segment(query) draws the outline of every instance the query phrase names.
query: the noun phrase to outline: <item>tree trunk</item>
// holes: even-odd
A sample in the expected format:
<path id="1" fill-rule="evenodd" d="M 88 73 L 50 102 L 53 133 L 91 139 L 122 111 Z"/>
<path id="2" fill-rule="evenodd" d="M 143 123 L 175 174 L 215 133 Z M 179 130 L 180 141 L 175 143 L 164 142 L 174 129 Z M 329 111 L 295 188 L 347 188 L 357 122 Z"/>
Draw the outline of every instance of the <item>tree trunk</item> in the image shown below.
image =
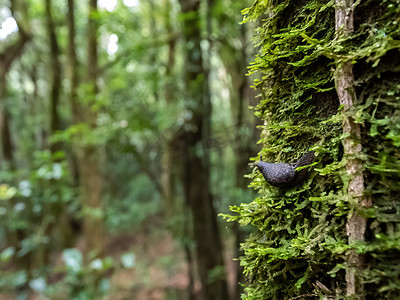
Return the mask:
<path id="1" fill-rule="evenodd" d="M 1 154 L 6 166 L 0 163 L 0 167 L 8 169 L 14 169 L 13 160 L 13 147 L 11 139 L 10 126 L 9 121 L 9 117 L 5 101 L 6 93 L 6 75 L 8 70 L 2 63 L 0 66 L 0 130 L 1 150 Z M 1 54 L 2 58 L 5 54 Z"/>
<path id="2" fill-rule="evenodd" d="M 85 145 L 80 151 L 79 158 L 81 184 L 83 191 L 84 208 L 88 210 L 84 218 L 84 227 L 85 249 L 86 259 L 90 259 L 102 256 L 103 240 L 103 231 L 102 208 L 101 197 L 102 183 L 102 179 L 99 167 L 98 157 L 98 153 L 95 146 L 89 146 Z M 98 66 L 97 37 L 97 23 L 96 19 L 97 9 L 97 0 L 89 0 L 89 16 L 87 32 L 88 46 L 87 50 L 88 52 L 87 79 L 88 83 L 91 88 L 86 97 L 92 98 L 89 101 L 85 100 L 86 104 L 82 109 L 84 117 L 83 121 L 87 123 L 92 130 L 96 128 L 97 113 L 92 111 L 90 106 L 94 103 L 98 90 L 97 86 Z"/>
<path id="3" fill-rule="evenodd" d="M 228 85 L 230 93 L 230 103 L 232 119 L 234 123 L 234 134 L 232 134 L 232 140 L 235 151 L 235 187 L 244 191 L 247 189 L 248 183 L 244 177 L 250 170 L 248 165 L 249 157 L 256 151 L 257 139 L 256 134 L 251 133 L 256 127 L 257 120 L 254 116 L 253 112 L 248 109 L 248 106 L 256 104 L 251 103 L 251 99 L 255 98 L 250 87 L 250 79 L 245 75 L 249 61 L 249 57 L 247 53 L 248 40 L 247 33 L 247 26 L 250 24 L 242 24 L 239 32 L 240 35 L 232 39 L 222 36 L 219 38 L 222 42 L 219 48 L 219 53 L 222 62 L 230 78 Z M 232 299 L 241 299 L 242 288 L 239 283 L 243 283 L 243 269 L 240 265 L 239 261 L 235 261 L 236 285 L 233 291 Z M 235 250 L 234 257 L 241 257 L 240 244 L 245 241 L 238 222 L 232 223 L 232 229 L 235 239 Z M 241 51 L 239 52 L 233 44 L 235 38 L 239 38 L 241 43 Z"/>
<path id="4" fill-rule="evenodd" d="M 80 171 L 81 185 L 83 192 L 83 203 L 85 211 L 83 225 L 85 245 L 85 255 L 87 262 L 95 258 L 102 256 L 103 250 L 103 225 L 101 196 L 102 184 L 102 179 L 98 164 L 98 155 L 95 147 L 85 147 L 80 154 Z"/>
<path id="5" fill-rule="evenodd" d="M 185 15 L 183 23 L 183 32 L 186 45 L 186 57 L 184 73 L 186 94 L 185 99 L 186 109 L 190 115 L 185 122 L 184 131 L 184 166 L 183 177 L 185 196 L 185 200 L 192 213 L 192 218 L 196 251 L 196 257 L 198 273 L 201 282 L 203 298 L 208 300 L 223 299 L 228 299 L 222 248 L 216 216 L 210 191 L 210 177 L 209 154 L 203 142 L 203 138 L 210 130 L 211 105 L 210 98 L 206 91 L 205 86 L 207 78 L 203 66 L 202 53 L 200 45 L 201 41 L 200 20 L 200 0 L 180 0 L 182 11 Z"/>
<path id="6" fill-rule="evenodd" d="M 19 38 L 14 43 L 7 46 L 5 48 L 0 54 L 0 132 L 1 150 L 4 161 L 6 162 L 9 168 L 13 169 L 13 144 L 11 138 L 9 115 L 6 107 L 5 98 L 7 93 L 6 88 L 7 84 L 6 80 L 6 76 L 10 68 L 12 63 L 22 52 L 25 45 L 30 39 L 30 35 L 25 31 L 25 27 L 21 25 L 20 18 L 16 18 L 17 23 L 19 26 Z M 14 16 L 19 5 L 18 1 L 12 1 L 11 6 L 11 10 Z"/>
<path id="7" fill-rule="evenodd" d="M 2 158 L 0 156 L 0 168 L 13 171 L 15 169 L 14 154 L 14 146 L 11 135 L 10 117 L 5 100 L 7 96 L 7 74 L 10 69 L 12 64 L 21 54 L 25 46 L 29 41 L 31 37 L 28 30 L 30 28 L 27 26 L 29 19 L 26 13 L 27 6 L 25 2 L 12 0 L 10 9 L 14 18 L 18 25 L 19 31 L 18 33 L 19 37 L 15 42 L 6 46 L 0 54 L 0 146 Z M 7 227 L 5 232 L 8 246 L 13 247 L 18 250 L 19 250 L 21 246 L 20 243 L 23 238 L 24 232 Z M 29 271 L 30 257 L 26 255 L 21 257 L 15 255 L 13 258 L 13 263 L 18 267 Z M 5 164 L 1 164 L 2 160 L 3 157 Z M 13 203 L 15 199 L 11 199 L 11 203 Z M 23 289 L 27 288 L 24 284 Z M 29 272 L 28 276 L 32 275 Z M 2 41 L 5 43 L 8 41 Z"/>
<path id="8" fill-rule="evenodd" d="M 249 159 L 249 155 L 255 151 L 255 147 L 257 144 L 257 140 L 254 135 L 248 136 L 243 136 L 243 132 L 250 132 L 245 129 L 248 128 L 257 128 L 253 124 L 256 120 L 252 112 L 250 117 L 248 116 L 251 92 L 250 89 L 250 81 L 248 76 L 243 78 L 243 74 L 245 74 L 249 59 L 247 55 L 247 43 L 246 24 L 243 24 L 240 29 L 241 51 L 241 63 L 237 63 L 237 75 L 232 77 L 233 79 L 240 78 L 240 84 L 232 82 L 232 86 L 237 88 L 235 95 L 238 95 L 236 103 L 237 108 L 236 119 L 236 135 L 235 144 L 236 148 L 235 167 L 235 183 L 236 187 L 246 191 L 248 183 L 244 177 L 250 170 L 248 165 Z M 239 300 L 243 291 L 241 283 L 244 283 L 243 267 L 241 267 L 238 260 L 236 263 L 236 279 L 237 283 L 233 298 Z M 238 222 L 234 222 L 234 228 L 236 249 L 235 257 L 239 257 L 243 254 L 240 250 L 240 244 L 244 242 L 244 238 L 239 226 Z"/>
<path id="9" fill-rule="evenodd" d="M 79 79 L 78 76 L 79 62 L 77 58 L 76 50 L 75 35 L 76 31 L 75 26 L 74 13 L 75 9 L 74 0 L 68 0 L 67 24 L 68 30 L 68 36 L 67 59 L 69 68 L 68 69 L 68 77 L 70 82 L 69 87 L 69 104 L 70 104 L 73 121 L 73 123 L 78 123 L 81 119 L 81 110 L 77 100 L 77 91 Z M 67 153 L 68 157 L 69 167 L 71 171 L 74 186 L 78 186 L 80 181 L 79 170 L 76 153 L 72 150 Z"/>
<path id="10" fill-rule="evenodd" d="M 55 31 L 55 27 L 54 22 L 52 16 L 51 0 L 45 0 L 45 4 L 46 20 L 48 32 L 48 36 L 50 44 L 50 71 L 51 79 L 50 102 L 50 133 L 53 134 L 57 131 L 61 129 L 60 115 L 58 111 L 58 106 L 61 93 L 61 64 L 59 58 L 59 47 L 56 36 Z M 52 143 L 50 147 L 52 153 L 62 149 L 60 143 Z"/>
<path id="11" fill-rule="evenodd" d="M 11 139 L 10 127 L 9 120 L 9 115 L 4 104 L 1 105 L 4 106 L 0 108 L 0 129 L 2 150 L 2 154 L 3 158 L 6 163 L 6 168 L 11 170 L 14 169 L 13 154 L 13 147 Z"/>
<path id="12" fill-rule="evenodd" d="M 343 107 L 343 133 L 347 137 L 343 139 L 344 155 L 347 159 L 346 170 L 350 177 L 347 190 L 349 198 L 356 199 L 359 207 L 366 206 L 368 201 L 363 195 L 364 187 L 364 180 L 362 170 L 362 161 L 357 156 L 362 150 L 360 127 L 349 113 L 355 108 L 356 97 L 354 85 L 354 80 L 353 69 L 351 61 L 337 59 L 336 64 L 335 84 L 340 103 Z M 347 296 L 355 297 L 357 299 L 365 299 L 363 283 L 361 281 L 361 274 L 364 267 L 364 256 L 357 253 L 353 250 L 350 250 L 347 256 L 346 285 L 346 290 Z M 350 35 L 354 31 L 353 18 L 354 7 L 352 0 L 336 0 L 336 31 L 337 37 Z M 366 218 L 361 216 L 356 210 L 348 217 L 347 226 L 348 243 L 351 245 L 358 241 L 365 241 L 364 235 L 366 230 Z"/>
<path id="13" fill-rule="evenodd" d="M 70 91 L 69 98 L 71 107 L 72 115 L 75 124 L 81 120 L 81 113 L 79 105 L 77 99 L 78 75 L 78 69 L 79 63 L 77 57 L 76 51 L 75 34 L 76 34 L 74 13 L 75 9 L 74 0 L 68 0 L 67 27 L 68 25 L 68 61 L 69 69 Z"/>
<path id="14" fill-rule="evenodd" d="M 176 132 L 168 132 L 166 140 L 163 146 L 162 157 L 162 162 L 161 160 L 162 167 L 161 180 L 163 201 L 164 205 L 164 211 L 167 218 L 168 219 L 173 216 L 176 204 L 174 200 L 175 196 L 175 183 L 174 164 L 175 166 L 174 157 L 174 145 L 178 143 L 176 135 Z M 173 80 L 173 69 L 175 65 L 175 59 L 176 39 L 172 36 L 168 43 L 168 57 L 166 65 L 166 82 L 164 91 L 165 99 L 167 105 L 172 104 L 176 101 L 174 93 L 176 86 Z M 172 26 L 170 13 L 172 12 L 170 0 L 164 0 L 166 13 L 165 18 L 166 21 L 165 26 L 167 32 L 174 32 L 174 28 Z"/>
<path id="15" fill-rule="evenodd" d="M 103 241 L 103 226 L 101 197 L 102 185 L 102 176 L 99 168 L 98 155 L 96 147 L 92 145 L 76 145 L 79 170 L 79 178 L 82 191 L 82 204 L 85 212 L 83 220 L 83 235 L 85 243 L 85 261 L 89 262 L 93 259 L 102 255 Z M 74 0 L 68 0 L 68 25 L 69 31 L 68 36 L 69 46 L 68 51 L 70 70 L 70 102 L 74 123 L 84 122 L 93 130 L 96 126 L 97 114 L 91 110 L 91 106 L 94 102 L 97 92 L 97 79 L 98 73 L 97 50 L 97 23 L 95 19 L 97 10 L 97 0 L 89 0 L 89 17 L 87 31 L 87 38 L 88 42 L 87 53 L 87 82 L 90 89 L 85 96 L 89 99 L 85 99 L 84 104 L 78 99 L 77 88 L 79 83 L 78 76 L 78 62 L 76 52 L 75 33 L 74 4 Z"/>

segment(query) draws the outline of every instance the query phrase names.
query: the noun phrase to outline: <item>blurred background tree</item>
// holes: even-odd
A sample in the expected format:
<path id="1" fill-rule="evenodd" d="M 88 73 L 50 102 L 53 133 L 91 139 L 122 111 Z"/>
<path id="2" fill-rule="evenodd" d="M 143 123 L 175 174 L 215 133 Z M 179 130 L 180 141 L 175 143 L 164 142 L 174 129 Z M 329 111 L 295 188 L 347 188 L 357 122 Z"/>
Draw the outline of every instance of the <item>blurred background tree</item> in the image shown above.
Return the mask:
<path id="1" fill-rule="evenodd" d="M 244 174 L 249 173 L 248 158 L 257 152 L 256 121 L 248 107 L 256 104 L 250 88 L 250 79 L 245 76 L 253 47 L 249 46 L 253 29 L 251 24 L 241 25 L 241 10 L 251 3 L 231 0 L 147 0 L 94 0 L 82 1 L 66 0 L 0 0 L 0 130 L 1 136 L 0 171 L 0 299 L 32 299 L 38 296 L 47 299 L 240 299 L 241 270 L 234 258 L 239 256 L 239 245 L 243 235 L 236 225 L 229 227 L 216 217 L 218 212 L 226 212 L 229 205 L 250 202 L 253 197 Z"/>

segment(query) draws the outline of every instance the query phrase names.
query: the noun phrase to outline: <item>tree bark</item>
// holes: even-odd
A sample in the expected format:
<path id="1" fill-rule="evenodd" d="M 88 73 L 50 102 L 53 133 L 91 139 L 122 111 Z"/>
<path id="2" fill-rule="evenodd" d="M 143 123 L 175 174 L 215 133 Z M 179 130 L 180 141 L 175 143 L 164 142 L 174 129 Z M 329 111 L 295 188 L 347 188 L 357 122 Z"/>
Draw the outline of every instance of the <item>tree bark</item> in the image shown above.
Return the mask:
<path id="1" fill-rule="evenodd" d="M 1 106 L 0 111 L 0 129 L 2 150 L 2 154 L 3 158 L 6 163 L 6 168 L 10 169 L 14 169 L 13 152 L 13 145 L 11 139 L 9 116 L 8 112 L 4 103 Z"/>
<path id="2" fill-rule="evenodd" d="M 103 226 L 101 197 L 102 183 L 102 178 L 99 166 L 98 152 L 95 146 L 91 145 L 84 145 L 80 151 L 79 158 L 81 184 L 83 189 L 84 207 L 88 211 L 84 218 L 85 257 L 89 260 L 101 256 L 103 251 Z M 97 31 L 98 26 L 96 21 L 97 7 L 97 0 L 89 0 L 89 15 L 87 33 L 88 44 L 87 53 L 88 64 L 87 67 L 87 82 L 91 88 L 86 96 L 90 98 L 90 101 L 85 101 L 87 104 L 82 107 L 84 117 L 83 121 L 87 123 L 92 130 L 96 128 L 97 113 L 92 110 L 90 106 L 94 103 L 98 90 L 97 84 L 98 70 Z"/>
<path id="3" fill-rule="evenodd" d="M 201 20 L 199 0 L 180 0 L 181 9 L 184 15 L 183 28 L 184 39 L 186 43 L 184 76 L 185 80 L 185 103 L 188 114 L 184 127 L 184 166 L 183 177 L 185 196 L 185 200 L 192 213 L 192 218 L 194 234 L 197 268 L 202 288 L 201 293 L 205 300 L 228 299 L 222 248 L 216 216 L 210 191 L 210 177 L 209 154 L 203 142 L 203 137 L 210 131 L 211 104 L 209 96 L 205 88 L 207 77 L 203 66 L 202 51 L 200 45 L 202 40 L 200 26 Z"/>
<path id="4" fill-rule="evenodd" d="M 238 95 L 235 102 L 235 96 L 233 96 L 232 104 L 237 106 L 237 112 L 236 117 L 233 113 L 236 122 L 235 127 L 236 134 L 235 141 L 236 156 L 235 159 L 235 186 L 242 190 L 246 190 L 248 184 L 244 177 L 249 172 L 248 165 L 248 158 L 250 154 L 254 152 L 255 145 L 258 144 L 256 140 L 252 141 L 250 137 L 247 138 L 242 136 L 243 130 L 250 124 L 246 124 L 246 112 L 250 103 L 250 83 L 247 77 L 243 78 L 248 63 L 248 59 L 246 50 L 247 42 L 245 24 L 241 26 L 241 63 L 237 63 L 237 75 L 241 74 L 242 78 L 239 84 L 232 83 L 232 88 L 236 87 L 236 91 L 235 95 Z M 241 283 L 244 283 L 243 267 L 240 266 L 240 262 L 236 260 L 236 281 L 237 283 L 233 292 L 232 299 L 240 300 L 243 289 Z M 244 242 L 244 237 L 242 233 L 238 222 L 233 222 L 233 231 L 235 235 L 235 257 L 237 258 L 244 253 L 240 250 L 240 244 Z M 253 123 L 249 117 L 248 119 L 249 123 Z M 253 120 L 255 119 L 253 113 L 252 115 Z M 236 76 L 232 76 L 233 80 Z M 256 126 L 252 126 L 254 129 Z"/>
<path id="5" fill-rule="evenodd" d="M 68 0 L 68 14 L 67 18 L 69 30 L 68 35 L 69 46 L 68 51 L 70 70 L 70 102 L 74 123 L 86 123 L 93 131 L 96 127 L 97 114 L 91 108 L 98 91 L 97 84 L 98 71 L 97 32 L 97 23 L 95 19 L 97 11 L 97 0 L 89 0 L 89 11 L 87 31 L 87 39 L 88 43 L 87 48 L 87 75 L 86 73 L 87 84 L 90 88 L 85 96 L 85 101 L 79 101 L 77 91 L 79 82 L 78 71 L 79 66 L 76 51 L 75 35 L 74 4 L 74 0 Z M 102 255 L 103 247 L 103 227 L 101 195 L 102 187 L 102 178 L 99 165 L 98 151 L 94 145 L 76 145 L 79 168 L 79 178 L 82 191 L 82 204 L 85 212 L 83 220 L 83 235 L 85 243 L 84 255 L 87 263 L 93 259 Z"/>
<path id="6" fill-rule="evenodd" d="M 78 102 L 77 91 L 79 80 L 79 75 L 78 71 L 79 67 L 79 62 L 77 58 L 76 50 L 75 35 L 76 34 L 74 13 L 75 9 L 74 0 L 68 0 L 67 24 L 68 30 L 68 46 L 67 51 L 68 69 L 68 77 L 70 82 L 69 87 L 69 104 L 70 104 L 73 121 L 73 123 L 77 123 L 81 121 L 82 115 L 81 110 Z M 69 157 L 69 164 L 73 180 L 74 186 L 78 186 L 80 181 L 79 170 L 76 153 L 73 150 L 68 153 Z"/>
<path id="7" fill-rule="evenodd" d="M 9 114 L 6 107 L 5 98 L 7 93 L 6 88 L 7 84 L 7 80 L 6 76 L 14 60 L 21 54 L 26 43 L 30 40 L 30 36 L 22 25 L 19 18 L 16 19 L 19 29 L 18 33 L 19 37 L 15 42 L 5 47 L 5 48 L 0 54 L 0 130 L 1 150 L 4 161 L 6 162 L 9 168 L 13 169 L 13 146 L 10 129 L 10 121 Z M 14 17 L 17 9 L 24 4 L 19 5 L 18 1 L 12 1 L 11 6 L 11 10 Z"/>
<path id="8" fill-rule="evenodd" d="M 57 131 L 61 130 L 61 126 L 60 115 L 58 111 L 58 107 L 61 93 L 61 64 L 59 58 L 59 47 L 55 31 L 55 27 L 53 19 L 52 14 L 51 0 L 45 0 L 46 24 L 47 22 L 48 37 L 50 44 L 50 73 L 51 77 L 50 104 L 50 133 L 53 134 Z M 52 143 L 50 146 L 50 150 L 54 153 L 57 151 L 61 150 L 61 145 L 58 143 Z"/>
<path id="9" fill-rule="evenodd" d="M 68 25 L 68 61 L 69 69 L 70 91 L 69 97 L 73 119 L 75 124 L 81 120 L 81 113 L 78 101 L 77 100 L 78 75 L 78 69 L 79 63 L 77 58 L 76 49 L 75 36 L 76 32 L 75 25 L 75 19 L 74 15 L 75 9 L 74 0 L 68 0 L 67 27 Z"/>
<path id="10" fill-rule="evenodd" d="M 364 188 L 364 180 L 362 170 L 362 161 L 357 156 L 362 150 L 360 125 L 354 122 L 354 118 L 350 114 L 355 107 L 356 99 L 356 95 L 354 85 L 354 79 L 352 63 L 348 60 L 337 59 L 336 64 L 335 84 L 340 103 L 343 107 L 343 132 L 346 137 L 343 139 L 344 155 L 347 159 L 346 170 L 350 178 L 348 184 L 347 192 L 350 199 L 355 199 L 357 202 L 356 208 L 353 213 L 349 216 L 346 228 L 347 228 L 348 242 L 351 245 L 358 241 L 365 241 L 366 218 L 360 215 L 356 209 L 368 205 L 368 200 L 363 196 Z M 346 284 L 346 294 L 357 299 L 365 299 L 363 284 L 361 280 L 361 276 L 364 265 L 364 256 L 351 249 L 347 255 Z M 352 0 L 336 0 L 336 30 L 337 38 L 349 36 L 354 30 L 353 19 L 354 6 Z"/>
<path id="11" fill-rule="evenodd" d="M 13 16 L 17 23 L 19 29 L 18 34 L 18 39 L 14 42 L 6 46 L 0 54 L 0 146 L 2 158 L 0 156 L 0 169 L 4 169 L 13 171 L 15 169 L 14 152 L 15 151 L 11 133 L 11 124 L 10 115 L 7 108 L 7 104 L 5 100 L 7 96 L 7 74 L 9 71 L 13 62 L 21 55 L 26 44 L 30 41 L 31 37 L 27 26 L 29 19 L 26 13 L 27 5 L 24 1 L 20 1 L 12 0 L 10 8 Z M 23 238 L 24 232 L 7 227 L 6 226 L 5 233 L 8 245 L 16 249 L 20 249 L 20 243 Z M 29 271 L 30 257 L 26 255 L 21 257 L 14 255 L 13 262 L 18 267 Z M 14 198 L 10 200 L 14 203 Z M 32 276 L 31 275 L 28 271 L 28 276 Z M 25 284 L 23 288 L 27 288 Z M 5 163 L 3 165 L 2 159 Z M 7 43 L 7 41 L 2 42 Z"/>
<path id="12" fill-rule="evenodd" d="M 230 78 L 228 85 L 230 93 L 230 103 L 232 119 L 234 122 L 234 134 L 232 136 L 232 144 L 235 150 L 235 187 L 242 190 L 246 190 L 248 184 L 244 176 L 249 172 L 248 157 L 256 150 L 257 140 L 256 134 L 250 132 L 255 129 L 257 120 L 254 115 L 247 107 L 252 105 L 251 100 L 256 96 L 252 94 L 249 77 L 243 76 L 246 72 L 249 61 L 249 57 L 247 51 L 248 46 L 247 27 L 250 24 L 242 24 L 237 36 L 228 37 L 223 35 L 219 37 L 221 44 L 218 49 L 221 60 Z M 244 282 L 243 269 L 237 260 L 235 265 L 236 269 L 235 275 L 237 283 L 233 291 L 232 299 L 241 299 L 242 289 L 240 283 Z M 240 245 L 245 240 L 238 223 L 234 222 L 231 227 L 235 237 L 235 250 L 234 257 L 238 258 L 241 254 Z M 239 39 L 242 47 L 239 52 L 234 45 L 235 39 Z"/>
<path id="13" fill-rule="evenodd" d="M 175 181 L 176 176 L 174 173 L 174 145 L 178 143 L 176 132 L 168 132 L 167 137 L 163 146 L 162 157 L 162 169 L 161 178 L 162 192 L 164 207 L 164 211 L 167 218 L 168 219 L 173 216 L 175 205 Z M 173 104 L 176 100 L 174 96 L 174 93 L 176 86 L 173 80 L 173 71 L 175 64 L 176 39 L 172 36 L 168 43 L 168 56 L 166 66 L 166 82 L 164 90 L 165 100 L 167 105 Z M 166 13 L 165 16 L 165 23 L 166 31 L 170 33 L 174 32 L 174 29 L 172 25 L 170 13 L 172 12 L 170 0 L 164 0 Z"/>

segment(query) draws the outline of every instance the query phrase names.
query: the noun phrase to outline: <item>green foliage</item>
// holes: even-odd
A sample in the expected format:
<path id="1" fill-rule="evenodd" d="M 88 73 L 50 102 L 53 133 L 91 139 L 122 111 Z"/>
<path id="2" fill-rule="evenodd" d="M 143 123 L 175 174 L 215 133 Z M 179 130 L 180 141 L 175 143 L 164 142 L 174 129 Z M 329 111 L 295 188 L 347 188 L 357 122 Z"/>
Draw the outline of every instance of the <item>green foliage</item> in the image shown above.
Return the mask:
<path id="1" fill-rule="evenodd" d="M 33 155 L 32 168 L 31 172 L 9 173 L 12 175 L 7 177 L 9 182 L 18 182 L 15 187 L 8 184 L 0 184 L 0 212 L 1 216 L 0 227 L 2 239 L 6 239 L 9 246 L 1 252 L 0 273 L 4 281 L 0 282 L 0 290 L 9 291 L 15 288 L 21 288 L 27 285 L 36 290 L 44 289 L 42 282 L 48 273 L 45 256 L 49 249 L 55 250 L 63 245 L 63 235 L 58 223 L 61 215 L 69 216 L 77 212 L 78 204 L 75 191 L 72 185 L 63 152 L 58 152 L 53 155 L 48 151 L 36 151 Z M 20 271 L 12 272 L 4 268 L 13 262 L 19 267 L 21 265 L 25 266 Z"/>
<path id="2" fill-rule="evenodd" d="M 398 1 L 365 2 L 355 9 L 355 33 L 346 39 L 335 37 L 335 12 L 334 1 L 266 1 L 256 0 L 250 8 L 244 10 L 244 22 L 262 17 L 262 24 L 257 29 L 254 42 L 259 49 L 259 53 L 249 68 L 249 74 L 260 73 L 262 78 L 254 81 L 254 86 L 260 91 L 260 101 L 254 111 L 263 122 L 260 142 L 264 147 L 260 153 L 267 162 L 293 162 L 303 153 L 310 149 L 317 152 L 314 168 L 306 182 L 288 190 L 281 190 L 268 185 L 256 169 L 249 176 L 252 180 L 250 186 L 260 194 L 253 202 L 230 207 L 234 215 L 223 215 L 230 221 L 237 221 L 244 225 L 250 224 L 259 230 L 242 244 L 244 255 L 240 260 L 248 280 L 243 299 L 286 299 L 308 294 L 321 297 L 325 293 L 318 282 L 324 285 L 339 298 L 345 294 L 344 263 L 346 250 L 353 248 L 360 253 L 366 253 L 368 265 L 363 278 L 367 284 L 366 291 L 376 299 L 393 299 L 399 296 L 399 211 L 395 203 L 399 198 L 400 163 L 399 136 L 400 123 L 399 106 L 398 48 L 400 36 Z M 372 199 L 374 207 L 359 213 L 369 217 L 366 244 L 348 245 L 345 227 L 348 215 L 357 207 L 347 192 L 348 176 L 345 169 L 347 158 L 343 157 L 341 142 L 343 138 L 341 123 L 342 116 L 334 88 L 333 71 L 335 60 L 353 60 L 358 101 L 356 110 L 351 112 L 356 122 L 361 123 L 363 152 L 358 155 L 364 164 L 365 194 Z"/>
<path id="3" fill-rule="evenodd" d="M 183 128 L 193 116 L 184 105 L 182 67 L 184 63 L 185 52 L 193 48 L 181 40 L 182 31 L 192 26 L 181 28 L 178 23 L 194 15 L 179 13 L 179 1 L 140 1 L 140 5 L 128 7 L 120 0 L 112 12 L 102 8 L 99 0 L 99 11 L 91 16 L 98 22 L 98 93 L 94 91 L 94 85 L 86 80 L 88 69 L 87 33 L 88 1 L 74 1 L 77 80 L 76 102 L 86 108 L 80 116 L 72 115 L 74 103 L 70 103 L 71 74 L 74 66 L 69 66 L 68 5 L 66 1 L 51 0 L 51 10 L 59 52 L 61 85 L 58 89 L 60 98 L 55 108 L 51 103 L 53 69 L 44 1 L 26 0 L 23 7 L 28 11 L 26 21 L 35 28 L 30 40 L 16 59 L 7 75 L 7 87 L 0 104 L 1 109 L 6 108 L 10 115 L 11 142 L 13 158 L 9 166 L 1 161 L 0 172 L 0 291 L 13 294 L 22 289 L 20 297 L 30 288 L 39 296 L 51 299 L 94 299 L 108 293 L 110 261 L 85 262 L 85 254 L 74 248 L 86 243 L 81 238 L 86 217 L 104 220 L 107 238 L 117 234 L 134 235 L 151 221 L 152 231 L 164 229 L 161 200 L 162 159 L 167 141 L 176 140 L 173 170 L 177 198 L 168 227 L 176 239 L 187 248 L 194 249 L 190 228 L 185 227 L 188 217 L 183 198 L 180 168 L 184 161 L 182 132 L 196 128 Z M 194 56 L 202 55 L 207 71 L 191 82 L 198 85 L 210 76 L 210 96 L 213 102 L 213 131 L 210 144 L 214 142 L 214 137 L 226 129 L 236 122 L 236 115 L 240 115 L 242 105 L 231 104 L 231 97 L 239 98 L 238 86 L 243 80 L 247 41 L 239 26 L 240 16 L 237 12 L 245 5 L 231 0 L 220 0 L 213 3 L 208 12 L 205 0 L 200 7 L 201 51 L 194 51 Z M 235 149 L 227 154 L 227 149 L 240 140 L 242 145 L 252 144 L 251 133 L 242 128 L 240 134 L 234 134 L 235 141 L 227 137 L 222 144 L 210 145 L 211 186 L 216 205 L 223 207 L 234 198 L 238 205 L 245 196 L 249 201 L 253 194 L 237 187 Z M 83 175 L 77 162 L 86 146 L 99 153 L 99 170 L 104 176 L 101 207 L 91 208 L 81 203 L 86 186 L 79 186 Z M 135 266 L 135 256 L 128 254 L 121 256 L 121 264 L 126 268 Z M 215 268 L 209 275 L 211 283 L 225 276 L 223 269 Z M 55 110 L 59 113 L 59 131 L 54 134 L 50 126 Z M 46 150 L 55 145 L 66 152 L 54 154 Z M 18 38 L 18 33 L 13 33 L 0 48 Z M 213 18 L 209 37 L 207 17 Z M 112 37 L 115 52 L 111 53 L 108 48 Z M 165 268 L 171 272 L 170 261 L 165 261 Z M 4 7 L 12 5 L 10 1 L 3 1 Z M 241 121 L 246 122 L 247 116 L 241 116 Z M 227 92 L 228 85 L 234 88 Z"/>
<path id="4" fill-rule="evenodd" d="M 138 229 L 143 221 L 148 217 L 156 214 L 160 212 L 160 196 L 153 192 L 154 186 L 147 176 L 141 174 L 138 176 L 132 175 L 133 180 L 130 180 L 128 185 L 124 190 L 122 187 L 116 191 L 111 195 L 107 195 L 103 201 L 108 208 L 106 212 L 106 223 L 109 230 L 116 233 Z M 126 170 L 122 175 L 126 177 Z M 116 196 L 119 199 L 116 201 Z"/>
<path id="5" fill-rule="evenodd" d="M 42 227 L 55 222 L 58 214 L 57 205 L 65 206 L 66 211 L 73 208 L 76 204 L 75 194 L 71 184 L 66 161 L 59 159 L 63 157 L 63 153 L 58 153 L 56 159 L 51 155 L 49 151 L 38 151 L 34 153 L 33 171 L 29 174 L 20 174 L 19 176 L 26 179 L 20 180 L 17 187 L 13 187 L 6 184 L 1 185 L 0 192 L 2 218 L 0 225 L 12 232 L 21 230 L 28 231 L 27 235 L 38 241 L 45 237 Z M 21 250 L 25 255 L 30 249 Z M 25 242 L 26 246 L 32 243 Z"/>
<path id="6" fill-rule="evenodd" d="M 36 289 L 35 291 L 41 295 L 51 299 L 57 297 L 61 297 L 58 299 L 74 299 L 87 300 L 102 297 L 108 293 L 110 289 L 110 283 L 108 278 L 103 275 L 112 269 L 115 263 L 111 257 L 106 257 L 102 259 L 95 259 L 88 264 L 84 264 L 83 259 L 83 255 L 80 250 L 73 248 L 67 248 L 62 253 L 62 257 L 63 265 L 58 267 L 52 271 L 56 274 L 65 274 L 62 279 L 55 284 L 51 285 L 44 282 L 43 286 L 40 290 Z"/>

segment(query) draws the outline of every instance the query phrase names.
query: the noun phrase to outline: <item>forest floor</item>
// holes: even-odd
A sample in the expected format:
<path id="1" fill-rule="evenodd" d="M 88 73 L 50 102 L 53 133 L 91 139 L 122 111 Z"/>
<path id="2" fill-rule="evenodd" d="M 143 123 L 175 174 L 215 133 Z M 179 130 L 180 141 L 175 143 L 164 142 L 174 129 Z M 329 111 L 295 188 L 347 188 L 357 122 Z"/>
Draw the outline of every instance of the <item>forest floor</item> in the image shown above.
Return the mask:
<path id="1" fill-rule="evenodd" d="M 187 290 L 189 285 L 188 266 L 183 249 L 178 244 L 173 238 L 171 233 L 165 229 L 160 230 L 159 223 L 154 231 L 150 230 L 152 226 L 148 224 L 132 233 L 116 235 L 107 235 L 105 242 L 105 256 L 113 258 L 117 265 L 121 257 L 124 253 L 129 253 L 134 254 L 135 259 L 133 268 L 124 268 L 120 266 L 115 268 L 109 273 L 110 287 L 106 297 L 101 298 L 105 300 L 185 300 L 189 298 Z M 230 287 L 234 286 L 235 263 L 232 259 L 232 251 L 226 251 L 227 272 Z M 54 268 L 61 267 L 63 264 L 60 253 L 55 260 Z M 16 299 L 15 295 L 2 295 L 0 291 L 0 300 L 7 300 Z M 35 300 L 46 299 L 34 294 L 24 299 L 31 300 Z M 55 284 L 60 280 L 66 275 L 59 276 L 55 273 Z M 82 248 L 83 240 L 77 242 L 76 248 Z M 199 290 L 199 283 L 195 281 L 195 290 Z M 60 294 L 56 299 L 65 299 Z M 231 243 L 227 242 L 226 248 L 228 248 Z"/>
<path id="2" fill-rule="evenodd" d="M 143 234 L 115 237 L 111 237 L 107 255 L 113 256 L 117 256 L 126 251 L 132 251 L 136 256 L 137 262 L 135 268 L 122 270 L 112 275 L 111 280 L 112 289 L 110 295 L 105 299 L 110 300 L 126 300 L 130 299 L 151 300 L 184 300 L 189 299 L 187 292 L 189 282 L 188 271 L 188 267 L 183 250 L 177 244 L 167 230 L 150 234 Z M 233 259 L 231 251 L 226 251 L 226 261 L 229 286 L 232 288 L 234 284 L 235 268 L 236 263 Z M 195 290 L 199 290 L 200 286 L 197 281 L 195 284 Z"/>
<path id="3" fill-rule="evenodd" d="M 112 300 L 144 299 L 143 300 L 185 299 L 186 290 L 189 283 L 187 274 L 188 270 L 182 250 L 178 248 L 175 242 L 169 233 L 165 232 L 157 232 L 157 236 L 150 236 L 146 234 L 128 235 L 117 237 L 110 237 L 107 249 L 105 254 L 116 258 L 125 252 L 131 252 L 135 254 L 135 267 L 131 269 L 122 269 L 114 273 L 111 277 L 111 290 L 106 300 Z"/>

